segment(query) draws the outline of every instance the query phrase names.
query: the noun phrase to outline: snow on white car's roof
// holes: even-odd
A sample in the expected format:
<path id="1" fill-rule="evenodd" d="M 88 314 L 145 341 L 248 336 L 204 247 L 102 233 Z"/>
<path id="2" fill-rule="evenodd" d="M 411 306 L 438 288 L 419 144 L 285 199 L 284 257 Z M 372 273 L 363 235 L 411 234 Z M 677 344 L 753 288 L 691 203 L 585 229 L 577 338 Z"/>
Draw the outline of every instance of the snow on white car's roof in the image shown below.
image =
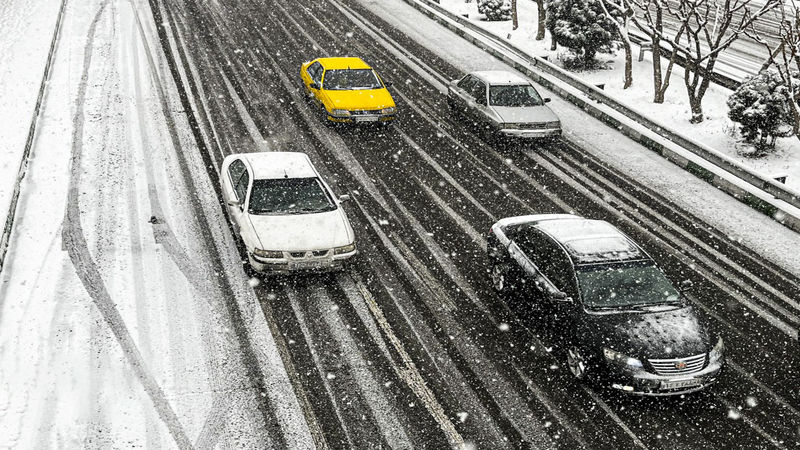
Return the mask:
<path id="1" fill-rule="evenodd" d="M 298 178 L 318 177 L 308 157 L 305 153 L 295 152 L 258 152 L 242 154 L 242 158 L 248 162 L 254 174 L 254 179 Z"/>
<path id="2" fill-rule="evenodd" d="M 570 218 L 542 221 L 535 224 L 536 228 L 545 232 L 565 246 L 569 253 L 575 258 L 577 263 L 587 263 L 603 261 L 613 261 L 639 259 L 645 257 L 638 246 L 612 225 L 604 221 L 587 219 L 574 216 Z"/>
<path id="3" fill-rule="evenodd" d="M 492 70 L 490 71 L 480 71 L 472 72 L 471 74 L 485 81 L 490 85 L 506 85 L 531 84 L 528 80 L 512 72 L 496 70 Z"/>

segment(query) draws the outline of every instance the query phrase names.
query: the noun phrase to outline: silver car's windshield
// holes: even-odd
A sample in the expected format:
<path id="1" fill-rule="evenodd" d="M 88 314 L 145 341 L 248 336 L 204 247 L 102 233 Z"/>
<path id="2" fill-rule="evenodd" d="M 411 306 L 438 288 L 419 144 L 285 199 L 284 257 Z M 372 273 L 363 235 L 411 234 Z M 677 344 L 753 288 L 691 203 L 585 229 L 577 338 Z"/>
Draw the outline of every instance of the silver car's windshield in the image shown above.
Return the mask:
<path id="1" fill-rule="evenodd" d="M 254 180 L 248 209 L 251 214 L 302 214 L 322 212 L 336 210 L 336 205 L 330 197 L 318 178 L 285 178 L 283 179 L 266 179 Z"/>
<path id="2" fill-rule="evenodd" d="M 490 105 L 494 106 L 515 107 L 537 106 L 544 105 L 543 101 L 536 90 L 531 85 L 500 85 L 498 86 L 490 86 L 489 95 Z"/>
<path id="3" fill-rule="evenodd" d="M 650 262 L 632 263 L 577 267 L 577 275 L 583 300 L 587 307 L 594 308 L 608 308 L 638 306 L 645 306 L 679 302 L 681 297 L 678 292 L 665 276 L 662 271 Z"/>
<path id="4" fill-rule="evenodd" d="M 325 72 L 323 84 L 323 88 L 327 90 L 343 90 L 366 89 L 377 89 L 383 87 L 373 69 L 342 69 L 340 70 L 329 70 Z"/>

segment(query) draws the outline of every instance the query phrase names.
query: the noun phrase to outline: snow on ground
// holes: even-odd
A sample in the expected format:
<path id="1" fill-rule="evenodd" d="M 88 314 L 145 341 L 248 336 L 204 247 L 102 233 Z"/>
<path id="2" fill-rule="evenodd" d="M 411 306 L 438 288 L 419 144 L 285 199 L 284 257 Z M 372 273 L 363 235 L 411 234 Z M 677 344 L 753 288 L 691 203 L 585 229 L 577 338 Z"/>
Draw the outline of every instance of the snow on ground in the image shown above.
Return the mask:
<path id="1" fill-rule="evenodd" d="M 14 184 L 38 93 L 61 1 L 51 0 L 1 0 L 0 5 L 0 106 L 0 151 L 0 224 L 5 224 L 6 217 Z"/>
<path id="2" fill-rule="evenodd" d="M 681 207 L 772 261 L 792 272 L 800 274 L 800 258 L 788 250 L 797 246 L 797 234 L 666 160 L 585 113 L 581 109 L 543 88 L 538 88 L 543 95 L 554 99 L 549 105 L 560 116 L 566 137 L 605 162 L 668 197 Z M 372 12 L 396 26 L 407 35 L 465 72 L 490 69 L 509 70 L 513 69 L 474 46 L 414 9 L 403 0 L 361 0 Z M 452 0 L 442 0 L 443 4 Z"/>
<path id="3" fill-rule="evenodd" d="M 742 145 L 734 122 L 727 118 L 728 107 L 725 102 L 732 91 L 717 85 L 711 85 L 703 101 L 705 121 L 700 124 L 689 123 L 691 114 L 683 79 L 683 68 L 675 65 L 664 104 L 657 105 L 652 102 L 654 89 L 652 78 L 652 53 L 647 52 L 643 61 L 638 61 L 638 46 L 633 47 L 633 75 L 634 85 L 628 89 L 622 89 L 624 70 L 624 52 L 621 48 L 616 54 L 597 54 L 597 60 L 605 64 L 606 69 L 572 73 L 592 84 L 605 83 L 604 91 L 632 108 L 678 132 L 704 144 L 768 176 L 788 175 L 786 185 L 800 192 L 800 140 L 795 137 L 778 139 L 775 154 L 759 159 L 742 156 L 738 153 Z M 477 12 L 476 2 L 466 3 L 462 0 L 440 0 L 441 7 L 460 15 L 467 14 L 469 20 L 486 30 L 507 39 L 510 34 L 509 42 L 535 56 L 547 56 L 550 62 L 563 66 L 563 59 L 569 56 L 570 50 L 560 47 L 555 51 L 550 51 L 551 39 L 548 31 L 544 40 L 536 41 L 537 23 L 537 6 L 533 0 L 522 0 L 518 2 L 519 28 L 513 31 L 511 21 L 486 21 L 483 15 Z"/>
<path id="4" fill-rule="evenodd" d="M 196 157 L 187 122 L 178 114 L 173 129 L 168 125 L 157 88 L 165 85 L 167 111 L 181 111 L 173 85 L 159 81 L 169 79 L 165 67 L 158 62 L 156 78 L 136 21 L 136 7 L 152 44 L 154 26 L 145 2 L 122 0 L 90 0 L 68 3 L 63 36 L 56 55 L 54 70 L 30 169 L 23 186 L 18 217 L 4 270 L 0 276 L 0 448 L 128 448 L 209 447 L 263 448 L 272 446 L 278 433 L 299 447 L 309 447 L 310 437 L 271 337 L 248 336 L 258 359 L 271 359 L 264 368 L 266 393 L 255 388 L 238 331 L 264 319 L 256 305 L 235 323 L 226 302 L 248 296 L 244 280 L 224 293 L 218 281 L 224 276 L 212 262 L 223 258 L 239 280 L 244 279 L 232 241 L 217 240 L 216 247 L 229 250 L 222 256 L 213 254 L 208 243 L 225 225 L 208 180 L 185 171 L 203 174 L 201 161 Z M 199 223 L 197 203 L 217 213 L 212 229 Z M 260 407 L 267 396 L 277 418 L 273 420 Z"/>

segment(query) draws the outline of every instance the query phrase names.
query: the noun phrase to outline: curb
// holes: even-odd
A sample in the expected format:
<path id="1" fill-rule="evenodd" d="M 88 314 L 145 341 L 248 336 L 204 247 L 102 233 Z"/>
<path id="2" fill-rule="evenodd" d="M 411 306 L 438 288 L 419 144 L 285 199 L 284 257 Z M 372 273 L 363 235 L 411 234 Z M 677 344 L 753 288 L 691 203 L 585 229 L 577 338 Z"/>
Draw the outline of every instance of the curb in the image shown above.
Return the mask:
<path id="1" fill-rule="evenodd" d="M 28 162 L 37 128 L 38 120 L 46 89 L 46 86 L 49 79 L 52 67 L 53 58 L 62 26 L 65 9 L 67 0 L 62 0 L 57 18 L 56 24 L 38 94 L 30 126 L 17 175 L 8 212 L 2 234 L 0 237 L 0 272 L 2 272 L 7 251 L 9 246 L 11 234 L 13 228 L 19 196 L 21 188 L 21 183 L 27 173 Z"/>
<path id="2" fill-rule="evenodd" d="M 611 127 L 703 180 L 724 191 L 743 203 L 763 213 L 796 232 L 800 232 L 800 193 L 786 187 L 774 180 L 741 165 L 711 148 L 696 142 L 652 120 L 612 98 L 596 87 L 586 83 L 541 58 L 530 55 L 513 45 L 481 29 L 467 20 L 444 9 L 432 0 L 403 0 L 403 1 L 479 48 L 504 62 Z M 607 106 L 645 129 L 630 125 L 610 112 L 599 108 L 598 104 Z M 570 92 L 568 88 L 576 89 L 580 95 Z M 481 38 L 487 40 L 501 49 L 485 42 Z M 553 80 L 545 75 L 557 78 Z"/>

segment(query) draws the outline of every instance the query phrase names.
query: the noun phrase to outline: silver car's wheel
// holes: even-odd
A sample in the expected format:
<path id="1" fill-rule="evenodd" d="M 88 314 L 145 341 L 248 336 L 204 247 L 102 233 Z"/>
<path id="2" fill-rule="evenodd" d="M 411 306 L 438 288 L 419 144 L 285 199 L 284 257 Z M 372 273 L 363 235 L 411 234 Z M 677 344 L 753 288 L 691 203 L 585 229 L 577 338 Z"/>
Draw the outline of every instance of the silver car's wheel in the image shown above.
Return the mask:
<path id="1" fill-rule="evenodd" d="M 577 379 L 581 379 L 585 378 L 586 374 L 586 364 L 585 360 L 581 354 L 577 347 L 571 347 L 567 353 L 567 364 L 571 372 Z"/>
<path id="2" fill-rule="evenodd" d="M 492 285 L 495 291 L 500 292 L 505 292 L 507 286 L 506 275 L 507 271 L 505 265 L 495 263 L 492 267 L 491 271 L 491 275 Z"/>

